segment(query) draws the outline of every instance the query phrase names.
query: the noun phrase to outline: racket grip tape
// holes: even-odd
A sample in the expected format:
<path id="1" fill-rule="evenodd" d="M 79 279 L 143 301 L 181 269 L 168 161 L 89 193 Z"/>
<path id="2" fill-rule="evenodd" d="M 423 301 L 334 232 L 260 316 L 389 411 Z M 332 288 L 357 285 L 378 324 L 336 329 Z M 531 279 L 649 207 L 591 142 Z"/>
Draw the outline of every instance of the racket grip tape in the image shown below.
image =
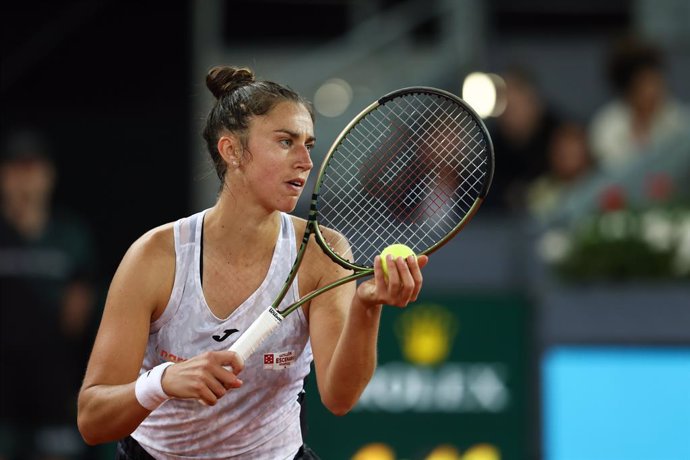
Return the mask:
<path id="1" fill-rule="evenodd" d="M 273 308 L 270 307 L 260 315 L 229 349 L 229 351 L 234 351 L 245 360 L 254 352 L 265 339 L 269 335 L 277 328 L 284 318 Z"/>

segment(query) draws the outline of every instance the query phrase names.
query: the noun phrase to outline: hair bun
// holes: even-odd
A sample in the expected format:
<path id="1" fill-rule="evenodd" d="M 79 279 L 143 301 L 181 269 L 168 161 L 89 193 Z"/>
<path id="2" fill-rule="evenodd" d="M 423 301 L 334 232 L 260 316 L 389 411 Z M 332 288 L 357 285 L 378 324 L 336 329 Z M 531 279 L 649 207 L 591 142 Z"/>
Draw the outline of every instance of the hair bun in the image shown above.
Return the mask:
<path id="1" fill-rule="evenodd" d="M 209 71 L 206 78 L 206 84 L 208 88 L 217 99 L 220 99 L 223 95 L 228 94 L 236 89 L 249 84 L 255 81 L 254 73 L 249 68 L 241 68 L 229 66 L 216 66 Z"/>

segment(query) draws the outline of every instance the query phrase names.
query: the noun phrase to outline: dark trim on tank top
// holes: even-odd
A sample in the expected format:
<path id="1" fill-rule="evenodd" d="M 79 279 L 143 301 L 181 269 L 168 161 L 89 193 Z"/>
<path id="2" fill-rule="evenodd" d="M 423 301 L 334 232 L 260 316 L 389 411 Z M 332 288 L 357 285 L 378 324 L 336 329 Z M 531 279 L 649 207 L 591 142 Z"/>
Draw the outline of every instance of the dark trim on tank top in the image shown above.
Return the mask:
<path id="1" fill-rule="evenodd" d="M 199 271 L 200 285 L 203 286 L 203 254 L 204 256 L 203 247 L 203 243 L 204 237 L 203 239 L 204 231 L 204 226 L 205 212 L 202 216 L 201 222 L 200 243 Z"/>

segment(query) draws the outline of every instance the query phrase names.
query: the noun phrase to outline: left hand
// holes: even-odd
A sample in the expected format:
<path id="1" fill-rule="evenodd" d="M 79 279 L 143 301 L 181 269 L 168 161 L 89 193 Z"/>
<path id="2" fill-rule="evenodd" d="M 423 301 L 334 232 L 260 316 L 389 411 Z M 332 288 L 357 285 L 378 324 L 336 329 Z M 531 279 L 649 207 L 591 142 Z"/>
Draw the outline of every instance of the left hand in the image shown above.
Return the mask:
<path id="1" fill-rule="evenodd" d="M 356 294 L 363 303 L 370 305 L 376 305 L 385 304 L 394 306 L 403 307 L 416 300 L 422 287 L 423 281 L 421 270 L 428 262 L 428 257 L 424 255 L 416 258 L 412 256 L 405 258 L 399 257 L 395 259 L 389 255 L 387 260 L 388 272 L 388 278 L 384 275 L 380 256 L 376 256 L 374 262 L 374 277 L 360 284 L 357 289 Z"/>

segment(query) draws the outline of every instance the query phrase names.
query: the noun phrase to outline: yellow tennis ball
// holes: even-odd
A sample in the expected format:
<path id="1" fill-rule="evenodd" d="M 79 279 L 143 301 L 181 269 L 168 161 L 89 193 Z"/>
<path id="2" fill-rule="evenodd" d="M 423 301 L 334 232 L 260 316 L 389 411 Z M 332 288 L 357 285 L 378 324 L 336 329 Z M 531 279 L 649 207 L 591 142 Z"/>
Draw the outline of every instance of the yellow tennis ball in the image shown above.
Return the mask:
<path id="1" fill-rule="evenodd" d="M 413 250 L 409 247 L 403 244 L 394 244 L 387 247 L 382 251 L 380 255 L 382 260 L 382 265 L 383 271 L 385 276 L 388 276 L 387 260 L 386 260 L 388 255 L 392 255 L 393 260 L 397 260 L 398 257 L 402 257 L 406 259 L 408 256 L 412 255 L 416 256 Z"/>

